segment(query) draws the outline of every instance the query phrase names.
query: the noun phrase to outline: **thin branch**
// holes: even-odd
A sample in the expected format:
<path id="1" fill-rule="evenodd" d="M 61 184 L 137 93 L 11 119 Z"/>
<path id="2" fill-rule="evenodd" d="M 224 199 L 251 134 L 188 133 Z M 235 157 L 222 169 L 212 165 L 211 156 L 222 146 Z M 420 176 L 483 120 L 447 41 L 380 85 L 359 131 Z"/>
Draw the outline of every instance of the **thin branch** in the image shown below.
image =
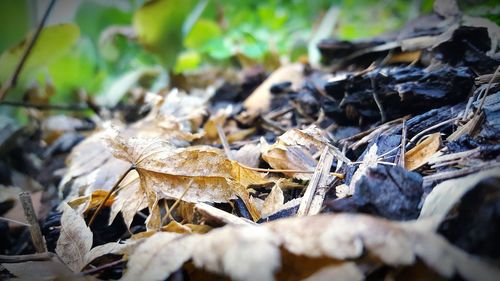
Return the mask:
<path id="1" fill-rule="evenodd" d="M 486 98 L 488 94 L 491 87 L 492 83 L 497 76 L 500 71 L 500 67 L 499 65 L 493 74 L 489 82 L 486 90 L 482 98 L 479 106 L 475 112 L 474 111 L 474 117 L 480 112 L 484 104 Z"/>
<path id="2" fill-rule="evenodd" d="M 88 227 L 91 227 L 97 215 L 105 204 L 105 202 L 109 199 L 113 192 L 117 189 L 119 185 L 129 173 L 131 171 L 135 169 L 135 165 L 131 165 L 123 174 L 106 196 L 99 205 L 96 210 L 93 214 L 89 222 Z"/>
<path id="3" fill-rule="evenodd" d="M 66 104 L 68 105 L 62 104 L 57 105 L 55 104 L 38 104 L 22 102 L 8 101 L 2 101 L 1 103 L 0 101 L 0 106 L 22 107 L 27 108 L 32 108 L 40 110 L 55 110 L 76 111 L 81 111 L 88 110 L 92 109 L 89 106 L 81 104 Z"/>
<path id="4" fill-rule="evenodd" d="M 313 171 L 298 170 L 288 169 L 274 169 L 258 168 L 250 167 L 238 162 L 239 165 L 244 168 L 255 171 L 259 172 L 274 173 L 295 173 L 312 174 L 315 172 Z M 331 176 L 335 176 L 342 179 L 344 178 L 344 174 L 338 173 L 332 173 L 334 172 L 330 173 Z"/>
<path id="5" fill-rule="evenodd" d="M 0 90 L 0 102 L 4 99 L 8 91 L 17 84 L 18 77 L 20 76 L 22 69 L 26 62 L 47 20 L 49 15 L 55 4 L 56 0 L 51 0 L 44 14 L 42 19 L 38 25 L 36 30 L 23 53 L 20 60 L 17 65 L 11 77 L 4 84 Z"/>
<path id="6" fill-rule="evenodd" d="M 225 134 L 221 125 L 220 124 L 216 124 L 217 131 L 224 150 L 226 155 L 230 160 L 234 160 L 227 138 Z"/>
<path id="7" fill-rule="evenodd" d="M 102 270 L 112 267 L 121 263 L 122 263 L 126 262 L 120 259 L 97 267 L 81 272 L 80 275 L 88 275 L 93 274 Z"/>
<path id="8" fill-rule="evenodd" d="M 13 223 L 25 226 L 31 226 L 30 224 L 15 220 L 3 217 L 0 217 L 0 221 L 4 221 Z"/>
<path id="9" fill-rule="evenodd" d="M 45 261 L 50 260 L 55 257 L 57 255 L 51 252 L 45 252 L 43 253 L 39 253 L 23 255 L 0 255 L 0 263 L 18 263 L 28 261 Z"/>
<path id="10" fill-rule="evenodd" d="M 38 253 L 47 252 L 47 247 L 45 243 L 45 240 L 41 232 L 40 226 L 34 209 L 32 200 L 29 192 L 20 192 L 19 195 L 19 199 L 23 208 L 26 219 L 30 225 L 29 228 L 33 245 Z"/>

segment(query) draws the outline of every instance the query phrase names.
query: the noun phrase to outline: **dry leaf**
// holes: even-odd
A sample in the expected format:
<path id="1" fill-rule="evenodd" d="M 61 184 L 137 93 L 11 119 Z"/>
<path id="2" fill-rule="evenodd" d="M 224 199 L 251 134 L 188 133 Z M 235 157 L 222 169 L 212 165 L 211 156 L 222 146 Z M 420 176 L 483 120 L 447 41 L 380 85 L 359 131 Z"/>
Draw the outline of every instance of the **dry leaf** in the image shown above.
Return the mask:
<path id="1" fill-rule="evenodd" d="M 137 248 L 129 258 L 129 265 L 125 274 L 121 280 L 163 280 L 178 268 L 182 266 L 189 254 L 189 251 L 182 251 L 182 243 L 176 244 L 177 248 L 177 251 L 170 251 L 172 243 L 179 235 L 175 233 L 159 232 L 148 238 L 140 245 Z"/>
<path id="2" fill-rule="evenodd" d="M 236 162 L 228 159 L 221 150 L 206 146 L 194 146 L 186 148 L 177 148 L 171 145 L 168 140 L 143 138 L 124 138 L 120 136 L 115 136 L 108 140 L 116 158 L 127 160 L 134 165 L 140 179 L 140 188 L 147 198 L 150 215 L 147 220 L 147 224 L 150 229 L 159 229 L 160 223 L 158 200 L 165 198 L 181 199 L 187 202 L 225 202 L 238 196 L 244 200 L 254 219 L 258 219 L 258 214 L 248 200 L 249 195 L 245 188 L 251 184 L 262 184 L 267 182 L 260 174 L 243 167 Z"/>
<path id="3" fill-rule="evenodd" d="M 106 197 L 108 195 L 109 191 L 103 190 L 95 190 L 91 195 L 83 196 L 74 199 L 66 203 L 72 208 L 75 208 L 83 204 L 84 204 L 83 208 L 83 213 L 85 213 L 89 211 L 97 208 Z M 111 195 L 106 201 L 103 206 L 108 207 L 109 207 L 113 204 L 114 200 L 114 195 Z"/>
<path id="4" fill-rule="evenodd" d="M 253 92 L 244 102 L 244 105 L 247 110 L 256 114 L 263 112 L 269 109 L 271 102 L 271 94 L 270 89 L 273 84 L 289 81 L 292 82 L 292 88 L 297 89 L 304 79 L 303 74 L 303 65 L 299 64 L 291 64 L 289 65 L 285 65 L 276 70 L 256 89 Z"/>
<path id="5" fill-rule="evenodd" d="M 189 260 L 197 268 L 228 277 L 235 280 L 274 280 L 276 276 L 285 276 L 291 269 L 289 265 L 297 261 L 301 262 L 293 268 L 294 273 L 305 278 L 321 269 L 332 270 L 331 265 L 350 267 L 354 263 L 364 267 L 364 272 L 370 272 L 384 264 L 392 267 L 405 268 L 421 261 L 431 270 L 446 278 L 450 278 L 457 274 L 466 280 L 496 280 L 500 270 L 494 266 L 474 258 L 454 246 L 419 222 L 399 223 L 364 215 L 346 214 L 331 214 L 281 220 L 254 226 L 228 226 L 214 230 L 204 235 L 175 236 L 158 233 L 147 239 L 132 253 L 124 279 L 163 280 Z M 342 280 L 352 280 L 356 275 L 351 268 L 346 270 L 345 275 L 340 274 Z M 317 265 L 322 264 L 323 268 Z"/>
<path id="6" fill-rule="evenodd" d="M 410 171 L 414 170 L 422 166 L 428 162 L 431 157 L 439 148 L 441 141 L 440 133 L 435 133 L 430 135 L 423 141 L 418 144 L 412 149 L 405 153 L 405 168 Z"/>
<path id="7" fill-rule="evenodd" d="M 96 259 L 100 257 L 108 254 L 119 255 L 129 255 L 133 251 L 134 247 L 138 244 L 139 240 L 127 240 L 126 243 L 111 242 L 103 245 L 97 246 L 93 248 L 86 254 L 85 259 L 85 265 L 89 264 Z"/>
<path id="8" fill-rule="evenodd" d="M 141 190 L 139 182 L 139 174 L 135 171 L 130 171 L 124 179 L 120 184 L 118 190 L 115 201 L 112 205 L 110 215 L 109 224 L 111 224 L 116 217 L 119 212 L 121 212 L 125 223 L 128 229 L 130 226 L 136 213 L 148 207 L 148 203 L 147 198 L 145 193 Z"/>
<path id="9" fill-rule="evenodd" d="M 265 200 L 261 211 L 261 217 L 265 218 L 279 210 L 283 206 L 284 202 L 284 197 L 283 192 L 280 186 L 281 180 L 278 180 Z"/>
<path id="10" fill-rule="evenodd" d="M 63 212 L 61 219 L 61 233 L 57 243 L 56 252 L 61 259 L 69 268 L 75 272 L 79 272 L 86 264 L 86 255 L 90 250 L 92 246 L 93 236 L 91 230 L 87 226 L 83 218 L 73 209 L 67 203 L 63 203 L 61 205 Z"/>

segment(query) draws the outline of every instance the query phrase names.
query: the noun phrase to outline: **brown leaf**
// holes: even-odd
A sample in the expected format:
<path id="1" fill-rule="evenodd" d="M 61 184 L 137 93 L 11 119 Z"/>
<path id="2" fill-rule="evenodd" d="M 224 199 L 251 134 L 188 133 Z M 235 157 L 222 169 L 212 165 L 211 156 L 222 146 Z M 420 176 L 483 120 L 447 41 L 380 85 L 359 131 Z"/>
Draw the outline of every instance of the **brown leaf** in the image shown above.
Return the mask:
<path id="1" fill-rule="evenodd" d="M 111 224 L 118 214 L 121 211 L 125 224 L 129 229 L 135 215 L 141 210 L 148 207 L 148 203 L 146 195 L 140 188 L 139 176 L 136 171 L 130 171 L 128 174 L 120 184 L 118 190 L 115 201 L 111 206 L 111 210 L 110 215 L 109 224 Z"/>
<path id="2" fill-rule="evenodd" d="M 429 135 L 424 141 L 423 141 L 415 146 L 414 148 L 409 151 L 405 152 L 405 168 L 411 171 L 416 169 L 422 166 L 427 163 L 433 154 L 439 149 L 441 142 L 440 132 Z"/>
<path id="3" fill-rule="evenodd" d="M 66 264 L 71 269 L 75 272 L 79 272 L 86 264 L 86 254 L 91 250 L 93 237 L 91 230 L 87 226 L 83 218 L 78 213 L 65 203 L 61 204 L 63 212 L 61 219 L 61 233 L 57 242 L 56 251 L 58 255 Z"/>
<path id="4" fill-rule="evenodd" d="M 158 200 L 165 198 L 182 199 L 183 201 L 195 203 L 204 201 L 215 202 L 225 202 L 238 196 L 246 203 L 254 219 L 258 219 L 258 215 L 248 200 L 247 185 L 268 183 L 260 174 L 241 166 L 237 162 L 227 159 L 221 150 L 206 146 L 194 146 L 186 148 L 177 148 L 173 146 L 166 140 L 135 137 L 130 139 L 119 136 L 114 136 L 109 142 L 114 154 L 117 158 L 124 159 L 134 164 L 140 179 L 140 189 L 146 195 L 150 212 L 147 222 L 150 229 L 158 229 L 160 225 L 159 208 L 157 204 Z"/>
<path id="5" fill-rule="evenodd" d="M 313 171 L 317 164 L 316 158 L 327 145 L 335 157 L 345 162 L 351 162 L 334 147 L 329 144 L 328 140 L 320 129 L 313 125 L 303 130 L 296 129 L 292 129 L 281 135 L 273 145 L 267 147 L 263 147 L 262 157 L 271 167 L 275 169 L 296 170 Z M 300 179 L 308 180 L 311 176 L 310 174 L 292 173 L 285 173 L 285 175 L 294 177 Z"/>

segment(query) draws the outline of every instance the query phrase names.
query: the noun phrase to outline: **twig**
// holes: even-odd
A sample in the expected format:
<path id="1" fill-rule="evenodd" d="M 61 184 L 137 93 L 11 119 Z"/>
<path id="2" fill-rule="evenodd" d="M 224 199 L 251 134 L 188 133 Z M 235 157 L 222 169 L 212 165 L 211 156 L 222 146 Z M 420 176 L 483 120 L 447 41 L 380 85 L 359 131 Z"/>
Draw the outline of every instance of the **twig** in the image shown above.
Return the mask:
<path id="1" fill-rule="evenodd" d="M 53 104 L 38 104 L 22 102 L 8 101 L 2 101 L 1 103 L 0 101 L 0 106 L 22 107 L 29 108 L 34 108 L 40 110 L 55 110 L 76 111 L 80 111 L 89 110 L 92 109 L 88 106 L 81 104 L 70 104 L 66 105 L 60 104 L 59 105 Z"/>
<path id="2" fill-rule="evenodd" d="M 334 158 L 327 147 L 325 147 L 321 155 L 320 159 L 312 177 L 306 189 L 301 201 L 299 208 L 297 212 L 297 216 L 311 215 L 315 212 L 311 212 L 312 204 L 313 200 L 318 201 L 318 200 L 314 200 L 317 193 L 321 193 L 320 196 L 324 196 L 327 191 L 318 192 L 320 187 L 325 188 L 326 185 L 329 178 L 329 172 Z M 314 208 L 319 211 L 322 205 L 322 200 L 319 200 L 320 202 L 316 202 L 320 205 L 319 208 Z"/>
<path id="3" fill-rule="evenodd" d="M 27 222 L 30 224 L 29 229 L 31 236 L 32 241 L 35 248 L 38 253 L 47 252 L 47 247 L 45 243 L 44 237 L 42 235 L 41 231 L 35 211 L 33 205 L 31 197 L 29 192 L 19 192 L 19 198 L 22 205 Z"/>
<path id="4" fill-rule="evenodd" d="M 96 210 L 93 214 L 88 224 L 88 227 L 91 227 L 97 215 L 115 190 L 117 189 L 119 185 L 128 174 L 128 173 L 136 168 L 135 165 L 131 165 L 124 173 L 109 192 L 99 205 Z"/>
<path id="5" fill-rule="evenodd" d="M 381 116 L 381 123 L 385 123 L 386 119 L 385 111 L 384 110 L 381 102 L 376 91 L 375 77 L 371 77 L 372 94 L 375 102 L 379 110 L 379 112 Z"/>
<path id="6" fill-rule="evenodd" d="M 419 137 L 432 130 L 438 128 L 442 126 L 460 119 L 460 117 L 456 117 L 444 121 L 427 128 L 418 133 L 411 139 L 409 141 L 406 147 L 408 147 L 418 139 Z"/>
<path id="7" fill-rule="evenodd" d="M 28 261 L 45 261 L 50 260 L 55 257 L 57 257 L 57 255 L 51 252 L 42 252 L 44 253 L 39 253 L 23 255 L 0 255 L 0 263 L 18 263 Z"/>
<path id="8" fill-rule="evenodd" d="M 165 223 L 168 217 L 172 218 L 171 214 L 174 209 L 175 211 L 175 209 L 191 187 L 193 183 L 193 181 L 195 180 L 191 179 L 183 193 L 174 203 L 171 207 L 166 210 L 166 213 L 162 219 L 162 222 Z"/>
<path id="9" fill-rule="evenodd" d="M 108 268 L 119 264 L 122 263 L 124 263 L 124 261 L 120 259 L 97 267 L 81 272 L 80 275 L 89 275 L 97 272 Z"/>
<path id="10" fill-rule="evenodd" d="M 481 165 L 471 167 L 458 170 L 441 172 L 442 173 L 437 173 L 427 176 L 423 177 L 423 182 L 424 186 L 429 184 L 435 181 L 459 177 L 463 176 L 483 170 L 500 166 L 500 163 L 494 160 L 485 163 Z"/>
<path id="11" fill-rule="evenodd" d="M 230 160 L 234 160 L 229 144 L 226 136 L 221 125 L 220 124 L 216 124 L 216 128 L 221 142 L 226 155 Z"/>
<path id="12" fill-rule="evenodd" d="M 57 0 L 51 0 L 44 14 L 42 19 L 38 25 L 36 30 L 34 34 L 23 53 L 20 60 L 17 65 L 11 77 L 5 82 L 0 90 L 0 101 L 2 101 L 5 97 L 10 88 L 14 87 L 17 83 L 18 78 L 21 73 L 22 69 L 38 38 L 41 32 L 56 1 Z"/>
<path id="13" fill-rule="evenodd" d="M 486 98 L 488 94 L 491 87 L 492 83 L 496 77 L 497 75 L 500 71 L 500 66 L 498 66 L 494 73 L 489 82 L 486 90 L 482 98 L 479 106 L 475 112 L 473 117 L 475 117 L 481 110 L 484 104 Z"/>
<path id="14" fill-rule="evenodd" d="M 25 226 L 29 226 L 28 227 L 32 225 L 26 223 L 11 219 L 3 217 L 0 217 L 0 221 L 4 221 L 18 224 Z"/>
<path id="15" fill-rule="evenodd" d="M 405 145 L 406 141 L 407 129 L 405 120 L 403 120 L 402 129 L 401 146 L 400 155 L 398 161 L 398 165 L 404 168 L 405 166 Z"/>
<path id="16" fill-rule="evenodd" d="M 238 162 L 238 164 L 244 168 L 255 171 L 259 172 L 272 173 L 299 173 L 308 174 L 312 174 L 316 171 L 297 170 L 289 169 L 274 169 L 258 168 L 250 167 Z M 342 179 L 344 178 L 344 174 L 338 173 L 333 173 L 333 172 L 329 175 L 338 177 Z"/>

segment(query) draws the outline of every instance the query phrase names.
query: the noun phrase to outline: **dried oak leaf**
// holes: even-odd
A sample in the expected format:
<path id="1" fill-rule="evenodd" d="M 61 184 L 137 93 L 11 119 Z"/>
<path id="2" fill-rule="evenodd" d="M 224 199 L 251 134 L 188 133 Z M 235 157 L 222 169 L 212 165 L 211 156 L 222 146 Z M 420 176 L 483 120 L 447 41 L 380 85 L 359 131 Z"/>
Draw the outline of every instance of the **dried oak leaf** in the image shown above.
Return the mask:
<path id="1" fill-rule="evenodd" d="M 208 146 L 194 146 L 186 148 L 177 148 L 165 140 L 158 138 L 143 138 L 139 137 L 125 138 L 118 135 L 111 137 L 108 141 L 115 157 L 125 160 L 134 165 L 140 180 L 140 190 L 146 195 L 150 214 L 146 222 L 150 229 L 160 229 L 160 218 L 158 200 L 165 198 L 182 199 L 183 201 L 195 203 L 200 202 L 226 202 L 239 196 L 244 200 L 254 219 L 258 219 L 258 214 L 247 200 L 249 196 L 246 187 L 251 184 L 262 184 L 267 182 L 260 174 L 244 167 L 226 158 L 222 151 Z"/>
<path id="2" fill-rule="evenodd" d="M 82 216 L 81 216 L 65 202 L 61 205 L 63 212 L 61 219 L 61 227 L 60 236 L 57 242 L 56 252 L 61 259 L 69 268 L 75 272 L 79 272 L 86 264 L 86 255 L 90 250 L 92 246 L 93 236 L 91 230 L 87 226 Z"/>
<path id="3" fill-rule="evenodd" d="M 157 233 L 147 239 L 131 254 L 124 280 L 163 280 L 190 260 L 196 268 L 225 276 L 235 280 L 288 280 L 305 278 L 320 274 L 321 270 L 336 270 L 342 272 L 342 266 L 346 272 L 337 274 L 338 280 L 352 280 L 359 276 L 364 277 L 375 269 L 385 265 L 402 269 L 409 268 L 421 262 L 428 268 L 445 278 L 450 278 L 457 274 L 466 280 L 496 280 L 500 270 L 494 266 L 473 257 L 448 243 L 445 239 L 428 229 L 427 225 L 420 222 L 399 223 L 364 215 L 344 214 L 331 214 L 281 220 L 254 226 L 226 226 L 202 235 L 182 235 L 176 236 L 169 233 Z"/>

